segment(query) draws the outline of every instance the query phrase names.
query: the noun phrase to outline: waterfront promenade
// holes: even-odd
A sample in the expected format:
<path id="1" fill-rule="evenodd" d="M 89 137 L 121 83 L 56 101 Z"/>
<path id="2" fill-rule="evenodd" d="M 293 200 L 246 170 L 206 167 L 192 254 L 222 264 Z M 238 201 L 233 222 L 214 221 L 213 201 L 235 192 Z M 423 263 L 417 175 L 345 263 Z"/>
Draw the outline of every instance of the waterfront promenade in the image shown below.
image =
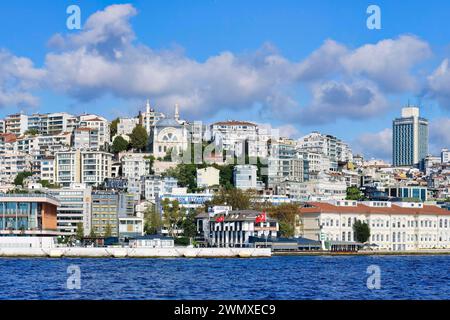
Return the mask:
<path id="1" fill-rule="evenodd" d="M 78 258 L 82 257 L 89 258 L 174 258 L 178 257 L 191 258 L 245 258 L 268 257 L 272 255 L 270 248 L 191 248 L 185 247 L 163 248 L 118 248 L 114 247 L 96 248 L 74 247 L 58 248 L 0 248 L 0 257 L 44 257 L 59 258 L 63 257 L 72 258 Z"/>

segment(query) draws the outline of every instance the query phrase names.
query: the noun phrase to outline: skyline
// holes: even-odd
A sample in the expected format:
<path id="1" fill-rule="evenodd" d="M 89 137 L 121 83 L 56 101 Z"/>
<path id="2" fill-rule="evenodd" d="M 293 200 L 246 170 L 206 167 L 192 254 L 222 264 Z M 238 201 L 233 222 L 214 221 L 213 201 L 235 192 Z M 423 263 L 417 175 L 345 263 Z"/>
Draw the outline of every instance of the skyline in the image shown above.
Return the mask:
<path id="1" fill-rule="evenodd" d="M 23 5 L 20 1 L 7 5 L 0 15 L 3 27 L 0 33 L 0 116 L 24 110 L 25 113 L 66 111 L 74 113 L 97 112 L 111 119 L 118 116 L 131 116 L 142 110 L 147 97 L 158 110 L 171 114 L 174 104 L 179 102 L 181 115 L 188 120 L 201 120 L 209 123 L 224 119 L 250 120 L 259 123 L 268 123 L 294 138 L 315 131 L 332 134 L 348 142 L 356 152 L 363 152 L 367 158 L 375 157 L 391 160 L 391 121 L 399 116 L 401 108 L 409 102 L 422 105 L 421 114 L 430 120 L 430 152 L 436 154 L 439 149 L 450 146 L 449 92 L 448 43 L 443 32 L 448 26 L 445 11 L 450 5 L 443 1 L 433 1 L 436 5 L 412 4 L 404 5 L 378 1 L 382 14 L 382 30 L 367 30 L 366 23 L 368 2 L 347 1 L 339 5 L 330 1 L 300 4 L 296 1 L 284 1 L 278 6 L 274 1 L 237 3 L 232 1 L 202 1 L 193 5 L 177 1 L 166 4 L 131 1 L 129 5 L 108 7 L 113 1 L 62 1 L 58 4 L 48 1 Z M 66 28 L 66 7 L 75 3 L 81 7 L 83 30 L 71 31 Z M 434 23 L 418 23 L 432 17 Z"/>

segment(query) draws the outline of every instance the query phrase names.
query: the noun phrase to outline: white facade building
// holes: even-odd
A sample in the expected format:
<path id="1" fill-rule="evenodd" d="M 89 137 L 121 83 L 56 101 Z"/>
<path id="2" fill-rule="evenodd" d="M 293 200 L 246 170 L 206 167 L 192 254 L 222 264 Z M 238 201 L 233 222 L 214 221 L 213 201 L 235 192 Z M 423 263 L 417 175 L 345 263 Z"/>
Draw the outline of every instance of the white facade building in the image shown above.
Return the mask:
<path id="1" fill-rule="evenodd" d="M 150 174 L 151 166 L 150 154 L 138 153 L 127 153 L 121 157 L 122 173 L 123 177 L 128 178 L 140 178 L 141 176 L 145 176 Z"/>
<path id="2" fill-rule="evenodd" d="M 197 169 L 197 187 L 202 188 L 206 188 L 220 184 L 220 170 L 217 169 L 213 167 L 208 167 L 201 169 Z"/>
<path id="3" fill-rule="evenodd" d="M 257 165 L 237 165 L 234 167 L 233 178 L 234 184 L 236 188 L 245 190 L 250 189 L 257 189 Z"/>
<path id="4" fill-rule="evenodd" d="M 431 205 L 425 205 L 421 203 L 396 203 L 376 201 L 360 202 L 343 200 L 326 203 L 314 202 L 299 210 L 298 223 L 295 234 L 309 239 L 340 242 L 356 242 L 353 227 L 354 223 L 358 220 L 368 223 L 371 235 L 368 242 L 375 248 L 379 250 L 402 251 L 428 249 L 450 249 L 450 211 Z"/>

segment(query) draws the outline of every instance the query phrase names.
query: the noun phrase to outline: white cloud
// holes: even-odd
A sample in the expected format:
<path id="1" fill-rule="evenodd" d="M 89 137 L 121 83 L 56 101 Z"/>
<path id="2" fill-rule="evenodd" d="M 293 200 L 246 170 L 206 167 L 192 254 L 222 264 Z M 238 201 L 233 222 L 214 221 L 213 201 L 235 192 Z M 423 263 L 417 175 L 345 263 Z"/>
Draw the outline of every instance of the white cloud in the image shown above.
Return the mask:
<path id="1" fill-rule="evenodd" d="M 389 39 L 383 40 L 375 44 L 367 44 L 355 50 L 350 54 L 342 58 L 342 63 L 348 73 L 363 76 L 377 83 L 381 88 L 390 92 L 402 92 L 408 90 L 414 91 L 419 89 L 416 79 L 411 72 L 413 67 L 431 56 L 431 50 L 428 43 L 414 36 L 404 35 L 396 39 Z"/>
<path id="2" fill-rule="evenodd" d="M 386 161 L 391 162 L 392 158 L 392 129 L 387 128 L 379 132 L 373 133 L 364 133 L 354 140 L 352 144 L 353 152 L 361 154 L 367 159 L 381 159 Z"/>
<path id="3" fill-rule="evenodd" d="M 434 155 L 439 155 L 442 148 L 450 148 L 450 118 L 440 118 L 430 121 L 430 141 L 429 152 Z"/>
<path id="4" fill-rule="evenodd" d="M 369 82 L 357 82 L 349 84 L 333 81 L 320 84 L 313 88 L 313 97 L 309 106 L 301 109 L 300 114 L 302 123 L 316 124 L 333 122 L 341 118 L 356 120 L 362 120 L 374 117 L 384 112 L 389 105 L 385 98 L 375 85 Z"/>
<path id="5" fill-rule="evenodd" d="M 9 106 L 29 107 L 38 105 L 38 98 L 34 96 L 30 93 L 30 90 L 37 87 L 45 75 L 45 70 L 34 68 L 33 63 L 30 59 L 15 56 L 4 50 L 0 50 L 0 107 Z"/>

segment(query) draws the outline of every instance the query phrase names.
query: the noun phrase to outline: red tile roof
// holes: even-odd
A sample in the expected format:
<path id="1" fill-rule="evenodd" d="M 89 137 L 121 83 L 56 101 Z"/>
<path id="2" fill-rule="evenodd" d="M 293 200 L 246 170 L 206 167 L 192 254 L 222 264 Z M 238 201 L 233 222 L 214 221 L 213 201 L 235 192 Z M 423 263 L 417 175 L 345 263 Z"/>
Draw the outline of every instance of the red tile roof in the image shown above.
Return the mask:
<path id="1" fill-rule="evenodd" d="M 223 121 L 214 123 L 213 125 L 231 126 L 241 125 L 252 126 L 256 126 L 256 124 L 250 122 L 242 121 L 231 120 L 229 121 Z"/>

